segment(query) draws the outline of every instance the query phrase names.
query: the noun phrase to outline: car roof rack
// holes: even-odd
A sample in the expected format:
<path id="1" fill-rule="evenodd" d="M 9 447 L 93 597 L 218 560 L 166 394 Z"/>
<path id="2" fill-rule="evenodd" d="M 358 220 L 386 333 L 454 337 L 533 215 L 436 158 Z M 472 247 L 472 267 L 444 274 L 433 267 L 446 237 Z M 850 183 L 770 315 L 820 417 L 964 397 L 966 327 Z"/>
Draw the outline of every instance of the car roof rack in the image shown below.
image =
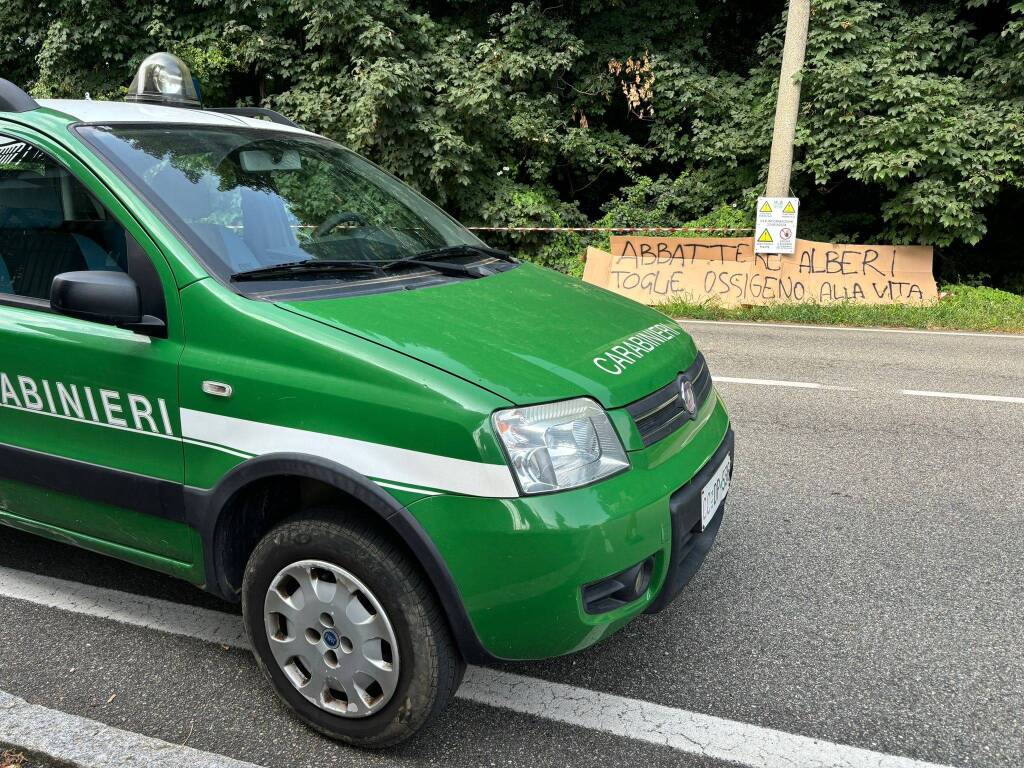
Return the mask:
<path id="1" fill-rule="evenodd" d="M 0 112 L 11 112 L 18 113 L 31 111 L 39 108 L 39 104 L 21 88 L 6 79 L 0 78 Z"/>
<path id="2" fill-rule="evenodd" d="M 11 81 L 0 78 L 0 112 L 22 113 L 38 109 L 40 105 L 23 90 Z M 206 111 L 256 118 L 265 118 L 274 123 L 285 125 L 295 128 L 302 128 L 298 124 L 290 120 L 280 113 L 265 107 L 251 107 L 230 107 L 206 108 Z"/>
<path id="3" fill-rule="evenodd" d="M 249 106 L 251 107 L 233 107 L 205 108 L 206 111 L 249 117 L 260 118 L 265 118 L 272 122 L 296 128 L 302 128 L 298 124 L 290 120 L 283 115 L 269 108 Z"/>

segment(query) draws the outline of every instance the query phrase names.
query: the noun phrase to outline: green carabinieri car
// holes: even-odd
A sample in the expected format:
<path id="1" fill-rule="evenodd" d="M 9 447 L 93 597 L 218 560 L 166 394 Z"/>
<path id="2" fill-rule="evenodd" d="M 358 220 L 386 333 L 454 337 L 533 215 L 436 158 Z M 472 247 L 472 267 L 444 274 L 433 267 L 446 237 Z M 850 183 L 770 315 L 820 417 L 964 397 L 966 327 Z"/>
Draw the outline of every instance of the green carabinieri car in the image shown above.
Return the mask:
<path id="1" fill-rule="evenodd" d="M 704 358 L 677 324 L 651 309 L 492 249 L 420 195 L 358 155 L 260 108 L 203 109 L 186 66 L 164 53 L 144 61 L 125 103 L 35 99 L 0 79 L 0 523 L 172 574 L 241 606 L 257 661 L 282 700 L 313 728 L 359 746 L 386 746 L 407 739 L 451 701 L 468 662 L 537 659 L 578 651 L 607 637 L 639 614 L 664 609 L 689 581 L 717 536 L 732 470 L 733 435 Z"/>

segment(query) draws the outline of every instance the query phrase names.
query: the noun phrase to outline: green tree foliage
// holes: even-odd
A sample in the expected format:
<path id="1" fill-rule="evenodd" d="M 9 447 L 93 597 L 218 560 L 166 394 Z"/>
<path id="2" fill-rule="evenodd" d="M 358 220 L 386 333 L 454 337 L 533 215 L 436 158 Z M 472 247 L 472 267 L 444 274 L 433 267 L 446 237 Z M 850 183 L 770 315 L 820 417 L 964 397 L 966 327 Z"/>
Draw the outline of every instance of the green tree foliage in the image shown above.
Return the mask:
<path id="1" fill-rule="evenodd" d="M 163 48 L 184 57 L 201 81 L 207 103 L 266 104 L 370 157 L 457 214 L 468 224 L 566 226 L 747 226 L 766 171 L 785 11 L 783 0 L 577 0 L 570 2 L 283 0 L 4 0 L 0 8 L 0 72 L 42 96 L 120 98 L 144 55 Z M 814 0 L 793 189 L 803 200 L 801 234 L 822 238 L 931 243 L 939 246 L 945 278 L 985 271 L 1003 284 L 1024 280 L 1014 248 L 1024 188 L 1024 3 L 989 0 Z M 583 246 L 601 237 L 537 235 L 493 238 L 563 269 L 572 269 Z"/>

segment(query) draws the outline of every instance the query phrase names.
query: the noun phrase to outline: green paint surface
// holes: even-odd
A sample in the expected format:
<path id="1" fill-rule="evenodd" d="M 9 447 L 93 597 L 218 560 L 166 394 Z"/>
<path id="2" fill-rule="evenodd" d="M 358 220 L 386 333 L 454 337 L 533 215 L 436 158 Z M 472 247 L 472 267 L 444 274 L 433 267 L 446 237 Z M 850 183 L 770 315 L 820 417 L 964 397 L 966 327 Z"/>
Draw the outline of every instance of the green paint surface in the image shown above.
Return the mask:
<path id="1" fill-rule="evenodd" d="M 699 471 L 722 443 L 730 423 L 719 397 L 711 396 L 697 419 L 648 450 L 630 453 L 633 470 L 586 488 L 527 499 L 476 499 L 440 495 L 413 504 L 409 509 L 432 537 L 452 571 L 474 625 L 485 646 L 498 657 L 509 659 L 539 659 L 583 649 L 612 633 L 650 604 L 663 582 L 670 551 L 669 497 Z M 580 587 L 627 569 L 653 554 L 657 556 L 654 577 L 645 598 L 610 613 L 594 616 L 584 613 Z"/>
<path id="2" fill-rule="evenodd" d="M 244 297 L 209 276 L 168 225 L 70 131 L 71 118 L 45 109 L 16 116 L 0 114 L 0 132 L 33 142 L 71 170 L 140 244 L 157 269 L 167 306 L 168 338 L 150 338 L 125 330 L 24 307 L 0 306 L 0 369 L 19 399 L 0 409 L 0 443 L 202 489 L 212 489 L 251 455 L 183 438 L 179 408 L 504 468 L 505 458 L 489 420 L 498 408 L 587 396 L 604 404 L 629 453 L 631 470 L 585 488 L 537 497 L 485 498 L 386 488 L 420 522 L 444 557 L 479 636 L 489 650 L 502 658 L 540 658 L 578 650 L 607 636 L 645 608 L 663 582 L 670 546 L 669 496 L 692 478 L 719 446 L 730 424 L 718 395 L 712 396 L 696 419 L 646 450 L 624 406 L 666 384 L 692 363 L 697 352 L 691 339 L 663 315 L 604 291 L 527 264 L 491 277 L 407 291 L 279 304 Z M 0 522 L 203 584 L 203 546 L 196 530 L 184 524 L 47 491 L 29 480 L 0 480 Z M 655 578 L 645 599 L 605 615 L 589 617 L 582 609 L 580 587 L 631 566 L 655 554 Z M 168 417 L 157 430 L 133 429 L 127 406 L 132 393 L 166 405 Z M 34 382 L 37 397 L 56 397 L 58 383 L 77 398 L 73 407 L 59 399 L 38 409 L 21 388 L 20 376 Z M 128 428 L 111 427 L 109 414 L 91 413 L 85 396 L 106 397 Z M 665 338 L 638 353 L 622 346 L 653 327 L 666 329 Z M 214 397 L 201 391 L 204 381 L 229 382 L 231 398 Z"/>

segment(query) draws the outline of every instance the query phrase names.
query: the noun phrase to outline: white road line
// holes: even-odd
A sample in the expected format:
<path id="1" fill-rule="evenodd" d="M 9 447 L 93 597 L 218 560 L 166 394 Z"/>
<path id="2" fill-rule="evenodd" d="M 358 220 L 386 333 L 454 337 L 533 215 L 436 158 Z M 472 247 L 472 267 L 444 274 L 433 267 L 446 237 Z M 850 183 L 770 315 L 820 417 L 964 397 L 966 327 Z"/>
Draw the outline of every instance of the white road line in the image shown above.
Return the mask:
<path id="1" fill-rule="evenodd" d="M 911 396 L 938 398 L 943 398 L 1004 403 L 1024 404 L 1024 397 L 971 394 L 933 391 L 906 390 L 900 390 L 900 394 Z"/>
<path id="2" fill-rule="evenodd" d="M 765 379 L 747 378 L 716 376 L 713 379 L 715 383 L 727 383 L 783 387 L 813 389 L 820 389 L 824 386 L 818 383 Z"/>
<path id="3" fill-rule="evenodd" d="M 112 727 L 96 721 L 31 704 L 0 690 L 0 740 L 26 752 L 45 755 L 57 761 L 82 768 L 182 768 L 259 768 L 251 764 Z"/>
<path id="4" fill-rule="evenodd" d="M 822 330 L 879 333 L 893 333 L 923 335 L 950 336 L 1007 339 L 1024 341 L 1024 334 L 1015 334 L 992 332 L 951 331 L 895 328 L 861 327 L 830 325 L 815 325 L 759 322 L 684 319 L 676 319 L 677 324 L 697 324 L 754 327 L 763 327 L 787 329 Z"/>
<path id="5" fill-rule="evenodd" d="M 824 390 L 842 392 L 857 392 L 856 388 L 843 386 L 825 385 L 818 383 L 762 379 L 714 376 L 715 383 L 725 383 Z M 899 390 L 900 394 L 910 396 L 957 399 L 1019 404 L 1024 404 L 1024 397 L 970 394 L 946 392 L 910 390 Z"/>
<path id="6" fill-rule="evenodd" d="M 0 596 L 24 600 L 39 605 L 96 617 L 179 635 L 185 635 L 209 642 L 248 649 L 248 641 L 239 618 L 234 615 L 54 578 L 45 577 L 0 566 Z"/>
<path id="7" fill-rule="evenodd" d="M 460 695 L 473 701 L 613 734 L 622 737 L 670 747 L 680 751 L 755 768 L 835 768 L 940 768 L 935 764 L 843 745 L 651 703 L 496 671 L 474 668 L 469 670 Z"/>
<path id="8" fill-rule="evenodd" d="M 459 698 L 636 740 L 670 747 L 678 751 L 723 760 L 749 768 L 831 768 L 840 764 L 846 768 L 947 768 L 935 764 L 828 742 L 670 707 L 484 668 L 472 667 L 458 693 Z M 236 616 L 0 567 L 0 595 L 62 610 L 94 616 L 238 648 L 249 648 L 240 621 Z"/>

